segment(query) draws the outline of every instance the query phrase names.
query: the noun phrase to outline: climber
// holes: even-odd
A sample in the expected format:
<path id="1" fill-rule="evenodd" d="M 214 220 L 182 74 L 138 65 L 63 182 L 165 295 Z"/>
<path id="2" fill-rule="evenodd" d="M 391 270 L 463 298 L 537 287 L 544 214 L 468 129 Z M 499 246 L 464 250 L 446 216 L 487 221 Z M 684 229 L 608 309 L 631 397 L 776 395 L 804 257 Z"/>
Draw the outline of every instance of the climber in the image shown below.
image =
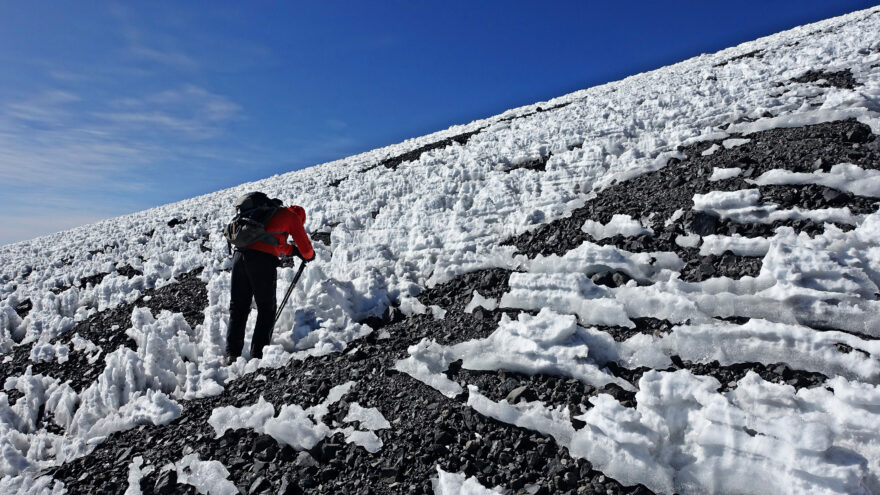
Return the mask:
<path id="1" fill-rule="evenodd" d="M 295 255 L 305 263 L 314 259 L 315 253 L 304 227 L 306 216 L 305 210 L 299 206 L 283 207 L 281 200 L 268 198 L 263 192 L 253 192 L 243 196 L 235 203 L 239 213 L 223 231 L 231 248 L 235 246 L 232 265 L 230 311 L 226 348 L 226 363 L 231 365 L 241 354 L 244 342 L 245 328 L 251 306 L 251 301 L 255 299 L 258 313 L 250 348 L 250 358 L 262 358 L 263 348 L 271 342 L 276 308 L 276 269 L 281 255 Z M 293 244 L 288 244 L 288 234 L 293 240 Z"/>

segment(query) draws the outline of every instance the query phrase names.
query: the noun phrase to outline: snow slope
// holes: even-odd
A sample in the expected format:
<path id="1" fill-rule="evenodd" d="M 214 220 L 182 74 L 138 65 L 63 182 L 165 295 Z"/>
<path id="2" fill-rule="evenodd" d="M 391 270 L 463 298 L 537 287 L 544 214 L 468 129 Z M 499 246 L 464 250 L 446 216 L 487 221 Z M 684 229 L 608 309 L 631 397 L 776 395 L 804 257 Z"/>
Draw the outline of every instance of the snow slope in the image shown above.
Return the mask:
<path id="1" fill-rule="evenodd" d="M 0 362 L 5 393 L 0 391 L 0 492 L 88 491 L 64 472 L 136 427 L 179 428 L 198 401 L 220 396 L 236 382 L 258 380 L 264 371 L 317 362 L 346 366 L 326 356 L 349 354 L 363 342 L 405 343 L 407 323 L 447 325 L 453 337 L 418 339 L 387 365 L 387 372 L 482 416 L 530 431 L 621 485 L 665 493 L 880 493 L 880 212 L 880 151 L 880 7 L 791 30 L 713 54 L 352 157 L 0 249 Z M 221 232 L 236 197 L 254 189 L 305 207 L 316 252 L 284 311 L 264 358 L 221 365 L 228 314 L 230 261 Z M 355 448 L 380 456 L 394 448 L 384 439 L 403 427 L 384 406 L 340 400 L 369 380 L 330 382 L 329 396 L 310 405 L 253 398 L 216 408 L 209 420 L 215 434 L 244 429 L 304 453 L 339 432 Z M 176 459 L 124 463 L 135 494 L 142 478 L 166 476 L 210 492 L 229 493 L 237 468 L 186 451 Z M 532 396 L 507 401 L 465 379 L 475 372 L 498 372 L 572 379 L 596 392 L 569 407 Z M 522 483 L 488 482 L 493 471 L 452 473 L 439 453 L 426 480 L 439 494 L 465 490 L 575 490 L 584 483 L 561 476 Z M 465 274 L 495 268 L 508 272 L 503 291 L 461 293 L 467 308 L 422 297 Z M 490 333 L 474 337 L 454 323 L 460 315 L 493 319 Z M 188 313 L 174 305 L 193 296 L 176 289 L 199 285 L 206 301 Z M 630 211 L 616 211 L 610 192 L 629 188 L 638 200 Z M 279 268 L 279 299 L 296 270 Z M 724 384 L 714 375 L 740 366 L 741 376 Z M 273 490 L 268 475 L 254 492 Z M 329 479 L 314 490 L 333 491 Z"/>

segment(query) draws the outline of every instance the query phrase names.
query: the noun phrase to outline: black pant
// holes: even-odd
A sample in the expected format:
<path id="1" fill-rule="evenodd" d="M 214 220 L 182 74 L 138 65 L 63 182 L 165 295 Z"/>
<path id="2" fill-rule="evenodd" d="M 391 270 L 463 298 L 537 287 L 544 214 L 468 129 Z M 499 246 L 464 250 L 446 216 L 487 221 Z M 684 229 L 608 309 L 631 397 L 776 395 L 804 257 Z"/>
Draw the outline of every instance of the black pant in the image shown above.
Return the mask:
<path id="1" fill-rule="evenodd" d="M 256 302 L 258 314 L 251 342 L 250 357 L 261 358 L 263 347 L 269 343 L 272 336 L 276 306 L 276 268 L 279 263 L 278 258 L 270 254 L 254 250 L 245 249 L 234 252 L 231 279 L 230 315 L 226 348 L 227 355 L 237 357 L 241 355 L 244 341 L 245 329 L 253 298 Z"/>

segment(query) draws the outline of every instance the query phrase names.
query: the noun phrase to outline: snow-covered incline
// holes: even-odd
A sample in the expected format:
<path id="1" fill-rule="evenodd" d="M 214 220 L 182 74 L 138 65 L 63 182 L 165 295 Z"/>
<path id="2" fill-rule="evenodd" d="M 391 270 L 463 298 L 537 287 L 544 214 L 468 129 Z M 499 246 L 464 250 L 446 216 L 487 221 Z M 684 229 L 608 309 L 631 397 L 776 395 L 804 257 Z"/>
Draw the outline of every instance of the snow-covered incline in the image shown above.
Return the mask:
<path id="1" fill-rule="evenodd" d="M 0 249 L 0 492 L 253 493 L 787 493 L 842 494 L 880 493 L 880 86 L 880 7 L 800 28 L 363 154 Z M 232 264 L 221 232 L 237 196 L 255 189 L 304 207 L 316 252 L 282 314 L 264 357 L 223 364 Z M 278 270 L 280 299 L 298 267 L 288 261 Z"/>

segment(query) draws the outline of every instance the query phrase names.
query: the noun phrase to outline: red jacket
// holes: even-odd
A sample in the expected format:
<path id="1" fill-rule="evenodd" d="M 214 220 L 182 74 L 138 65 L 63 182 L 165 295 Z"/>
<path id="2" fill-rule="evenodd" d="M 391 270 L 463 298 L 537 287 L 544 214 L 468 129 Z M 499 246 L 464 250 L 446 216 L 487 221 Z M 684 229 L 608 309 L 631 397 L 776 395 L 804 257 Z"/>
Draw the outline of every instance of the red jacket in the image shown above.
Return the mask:
<path id="1" fill-rule="evenodd" d="M 304 209 L 299 206 L 291 206 L 279 210 L 269 221 L 265 227 L 266 232 L 272 233 L 277 232 L 283 232 L 283 234 L 272 234 L 280 243 L 276 246 L 260 241 L 247 246 L 247 249 L 253 249 L 268 253 L 277 257 L 282 254 L 291 255 L 293 251 L 293 246 L 287 243 L 287 235 L 292 236 L 294 243 L 304 259 L 310 260 L 314 258 L 314 251 L 309 238 L 304 228 L 306 217 Z"/>

